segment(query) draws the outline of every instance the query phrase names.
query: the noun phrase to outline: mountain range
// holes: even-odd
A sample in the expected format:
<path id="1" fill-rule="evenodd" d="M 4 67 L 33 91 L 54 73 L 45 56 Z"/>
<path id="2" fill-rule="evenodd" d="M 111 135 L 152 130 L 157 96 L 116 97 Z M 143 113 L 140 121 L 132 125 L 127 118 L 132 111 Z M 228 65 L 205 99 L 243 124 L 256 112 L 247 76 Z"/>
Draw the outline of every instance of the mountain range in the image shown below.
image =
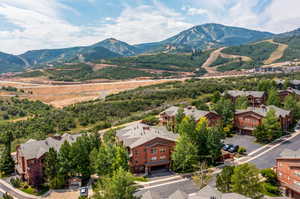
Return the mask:
<path id="1" fill-rule="evenodd" d="M 195 49 L 206 49 L 215 48 L 223 46 L 233 46 L 245 44 L 275 37 L 287 37 L 300 35 L 300 29 L 289 32 L 276 35 L 272 33 L 259 31 L 236 27 L 227 26 L 219 24 L 215 24 L 211 23 L 192 27 L 190 29 L 183 31 L 172 37 L 162 41 L 158 42 L 131 45 L 113 38 L 107 39 L 89 46 L 85 46 L 59 49 L 54 49 L 32 50 L 20 55 L 13 55 L 0 52 L 0 72 L 10 72 L 19 71 L 27 67 L 33 67 L 42 65 L 48 63 L 59 62 L 85 62 L 111 58 L 133 56 L 139 55 L 145 53 L 170 52 L 190 52 Z"/>

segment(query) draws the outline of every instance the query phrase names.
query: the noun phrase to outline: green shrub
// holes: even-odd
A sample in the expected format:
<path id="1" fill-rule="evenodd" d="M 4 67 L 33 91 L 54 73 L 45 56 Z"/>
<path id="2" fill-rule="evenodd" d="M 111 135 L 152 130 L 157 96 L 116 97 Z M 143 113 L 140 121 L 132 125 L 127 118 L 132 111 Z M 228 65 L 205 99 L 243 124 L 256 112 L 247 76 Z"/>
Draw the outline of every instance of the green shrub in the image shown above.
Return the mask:
<path id="1" fill-rule="evenodd" d="M 18 188 L 20 188 L 22 183 L 22 181 L 18 178 L 11 178 L 10 180 L 10 184 L 11 183 L 13 187 Z"/>
<path id="2" fill-rule="evenodd" d="M 246 153 L 246 148 L 242 147 L 240 147 L 239 146 L 238 153 L 242 155 Z"/>
<path id="3" fill-rule="evenodd" d="M 277 176 L 277 175 L 274 170 L 267 168 L 269 169 L 264 169 L 260 171 L 262 172 L 260 172 L 263 177 L 266 178 L 266 182 L 272 184 L 276 184 L 278 183 Z"/>

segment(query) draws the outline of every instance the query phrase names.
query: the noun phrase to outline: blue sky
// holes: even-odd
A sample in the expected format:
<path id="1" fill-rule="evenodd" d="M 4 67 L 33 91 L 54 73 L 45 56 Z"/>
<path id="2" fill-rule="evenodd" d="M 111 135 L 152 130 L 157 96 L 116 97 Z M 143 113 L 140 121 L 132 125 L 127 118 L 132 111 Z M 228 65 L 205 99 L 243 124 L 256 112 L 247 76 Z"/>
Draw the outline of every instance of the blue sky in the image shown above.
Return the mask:
<path id="1" fill-rule="evenodd" d="M 9 53 L 18 54 L 29 50 L 49 48 L 58 48 L 92 44 L 107 38 L 113 37 L 131 44 L 158 41 L 165 39 L 193 26 L 205 23 L 218 23 L 277 33 L 293 30 L 300 27 L 300 13 L 298 9 L 300 6 L 300 0 L 0 0 L 0 51 Z"/>

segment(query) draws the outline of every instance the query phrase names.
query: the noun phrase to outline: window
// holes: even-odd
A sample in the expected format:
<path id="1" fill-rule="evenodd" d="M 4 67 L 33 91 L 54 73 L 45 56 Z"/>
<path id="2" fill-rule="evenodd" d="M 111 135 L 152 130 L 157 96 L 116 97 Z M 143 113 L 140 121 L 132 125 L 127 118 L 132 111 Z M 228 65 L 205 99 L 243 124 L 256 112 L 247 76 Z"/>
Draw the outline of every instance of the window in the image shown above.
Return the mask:
<path id="1" fill-rule="evenodd" d="M 298 186 L 300 186 L 300 182 L 298 181 L 294 181 L 294 184 Z"/>
<path id="2" fill-rule="evenodd" d="M 300 171 L 295 171 L 294 173 L 295 175 L 300 177 Z"/>
<path id="3" fill-rule="evenodd" d="M 151 154 L 156 154 L 157 150 L 158 149 L 155 148 L 151 149 Z"/>
<path id="4" fill-rule="evenodd" d="M 157 157 L 155 156 L 150 159 L 153 161 L 157 160 Z"/>
<path id="5" fill-rule="evenodd" d="M 161 148 L 160 151 L 161 153 L 166 152 L 166 149 L 165 148 Z"/>
<path id="6" fill-rule="evenodd" d="M 138 150 L 135 150 L 134 153 L 136 155 L 140 154 L 139 153 Z"/>
<path id="7" fill-rule="evenodd" d="M 164 156 L 160 156 L 160 160 L 162 160 L 166 159 L 166 158 L 165 154 Z"/>

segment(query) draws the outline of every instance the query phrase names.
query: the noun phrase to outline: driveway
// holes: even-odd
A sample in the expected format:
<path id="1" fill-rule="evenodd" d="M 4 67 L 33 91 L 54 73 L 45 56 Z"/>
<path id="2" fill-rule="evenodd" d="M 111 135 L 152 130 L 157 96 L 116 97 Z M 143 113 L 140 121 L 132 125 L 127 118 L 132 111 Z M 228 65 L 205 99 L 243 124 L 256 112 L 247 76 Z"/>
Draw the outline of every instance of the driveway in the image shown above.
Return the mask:
<path id="1" fill-rule="evenodd" d="M 226 138 L 224 141 L 225 144 L 229 144 L 240 145 L 238 146 L 246 148 L 248 154 L 254 151 L 263 146 L 264 145 L 259 144 L 255 142 L 256 138 L 252 136 L 244 135 L 234 135 L 234 136 L 230 138 Z"/>
<path id="2" fill-rule="evenodd" d="M 300 135 L 298 135 L 296 136 L 290 140 L 284 142 L 279 146 L 258 157 L 254 159 L 251 161 L 249 162 L 254 164 L 260 169 L 270 168 L 275 166 L 277 156 L 278 157 L 280 157 L 281 152 L 285 149 L 296 150 L 300 149 Z"/>

